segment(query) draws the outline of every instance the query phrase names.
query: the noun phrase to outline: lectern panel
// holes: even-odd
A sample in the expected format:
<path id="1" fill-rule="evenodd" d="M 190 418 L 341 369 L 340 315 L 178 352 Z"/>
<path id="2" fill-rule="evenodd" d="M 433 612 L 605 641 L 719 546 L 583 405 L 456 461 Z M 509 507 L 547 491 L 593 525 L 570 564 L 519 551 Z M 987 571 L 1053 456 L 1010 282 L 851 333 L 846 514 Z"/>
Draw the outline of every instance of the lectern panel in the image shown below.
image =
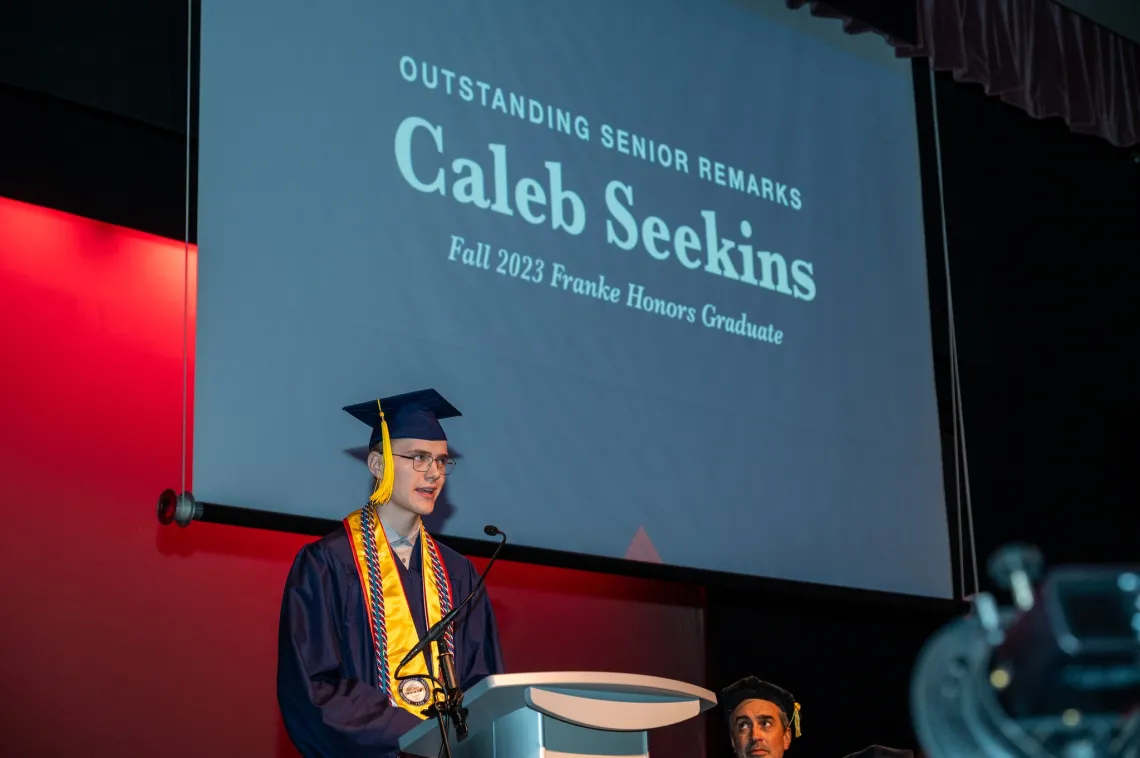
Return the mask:
<path id="1" fill-rule="evenodd" d="M 543 714 L 542 719 L 542 729 L 544 758 L 582 758 L 586 756 L 612 758 L 631 758 L 648 755 L 648 743 L 646 731 L 608 731 L 581 727 Z"/>

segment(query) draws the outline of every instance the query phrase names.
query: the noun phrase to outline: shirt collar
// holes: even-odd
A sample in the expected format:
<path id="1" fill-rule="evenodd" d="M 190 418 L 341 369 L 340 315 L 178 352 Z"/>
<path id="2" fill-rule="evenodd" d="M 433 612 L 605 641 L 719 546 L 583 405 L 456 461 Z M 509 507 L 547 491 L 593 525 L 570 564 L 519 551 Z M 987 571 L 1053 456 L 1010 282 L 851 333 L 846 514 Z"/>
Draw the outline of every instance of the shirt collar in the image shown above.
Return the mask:
<path id="1" fill-rule="evenodd" d="M 384 528 L 386 538 L 392 547 L 413 547 L 419 533 L 419 523 L 418 520 L 408 536 L 401 536 L 382 522 L 381 523 Z"/>

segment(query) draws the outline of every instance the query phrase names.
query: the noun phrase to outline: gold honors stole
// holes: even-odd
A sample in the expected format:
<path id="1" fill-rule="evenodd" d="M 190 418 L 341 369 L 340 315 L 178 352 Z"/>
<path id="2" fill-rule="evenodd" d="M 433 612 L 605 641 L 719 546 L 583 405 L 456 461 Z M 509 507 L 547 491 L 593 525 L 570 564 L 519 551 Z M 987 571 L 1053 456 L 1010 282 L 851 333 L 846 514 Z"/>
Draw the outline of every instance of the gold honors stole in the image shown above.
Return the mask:
<path id="1" fill-rule="evenodd" d="M 397 565 L 376 512 L 376 507 L 371 504 L 347 516 L 343 522 L 351 543 L 371 631 L 378 685 L 393 705 L 403 708 L 419 718 L 432 699 L 431 681 L 424 656 L 419 654 L 401 670 L 400 681 L 393 683 L 396 667 L 419 639 Z M 453 608 L 453 594 L 450 580 L 440 555 L 439 547 L 420 522 L 419 541 L 426 623 L 428 629 Z M 450 631 L 441 639 L 447 652 L 454 653 L 454 640 Z M 431 645 L 432 671 L 439 672 L 438 646 Z"/>

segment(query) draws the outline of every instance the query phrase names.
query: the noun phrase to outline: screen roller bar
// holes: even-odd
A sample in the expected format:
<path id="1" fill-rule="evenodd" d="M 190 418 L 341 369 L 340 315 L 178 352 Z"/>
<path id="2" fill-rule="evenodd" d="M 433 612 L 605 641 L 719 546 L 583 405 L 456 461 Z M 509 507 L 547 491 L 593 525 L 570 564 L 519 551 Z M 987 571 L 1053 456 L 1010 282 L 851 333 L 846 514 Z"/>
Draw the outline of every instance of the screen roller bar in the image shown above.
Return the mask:
<path id="1" fill-rule="evenodd" d="M 175 524 L 184 528 L 195 521 L 315 536 L 323 536 L 340 527 L 342 522 L 335 520 L 259 510 L 229 505 L 197 501 L 189 490 L 179 495 L 172 489 L 166 489 L 160 495 L 157 506 L 157 519 L 163 525 Z"/>

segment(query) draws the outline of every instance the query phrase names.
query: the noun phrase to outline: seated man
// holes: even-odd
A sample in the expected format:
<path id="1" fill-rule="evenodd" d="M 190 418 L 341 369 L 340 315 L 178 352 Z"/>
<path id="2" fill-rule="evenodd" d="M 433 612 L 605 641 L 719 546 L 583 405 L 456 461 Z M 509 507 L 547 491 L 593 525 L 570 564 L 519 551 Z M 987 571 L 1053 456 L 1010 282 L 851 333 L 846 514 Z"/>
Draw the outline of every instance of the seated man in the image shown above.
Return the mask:
<path id="1" fill-rule="evenodd" d="M 466 690 L 485 677 L 503 671 L 497 629 L 487 593 L 481 589 L 442 638 L 408 664 L 396 680 L 396 668 L 422 635 L 473 590 L 479 576 L 468 560 L 428 536 L 420 517 L 431 514 L 455 460 L 449 458 L 446 437 L 438 420 L 461 414 L 432 389 L 350 406 L 343 409 L 373 428 L 367 464 L 374 478 L 374 491 L 367 505 L 347 516 L 339 530 L 300 549 L 286 580 L 280 616 L 277 689 L 280 708 L 289 736 L 303 756 L 396 756 L 399 737 L 421 723 L 432 700 L 432 682 L 440 679 L 439 646 L 453 653 L 460 688 Z"/>
<path id="2" fill-rule="evenodd" d="M 791 745 L 793 727 L 796 738 L 800 737 L 800 706 L 789 692 L 773 684 L 748 676 L 723 689 L 720 700 L 725 710 L 729 728 L 730 739 L 736 758 L 753 758 L 758 755 L 767 758 L 782 758 Z"/>

